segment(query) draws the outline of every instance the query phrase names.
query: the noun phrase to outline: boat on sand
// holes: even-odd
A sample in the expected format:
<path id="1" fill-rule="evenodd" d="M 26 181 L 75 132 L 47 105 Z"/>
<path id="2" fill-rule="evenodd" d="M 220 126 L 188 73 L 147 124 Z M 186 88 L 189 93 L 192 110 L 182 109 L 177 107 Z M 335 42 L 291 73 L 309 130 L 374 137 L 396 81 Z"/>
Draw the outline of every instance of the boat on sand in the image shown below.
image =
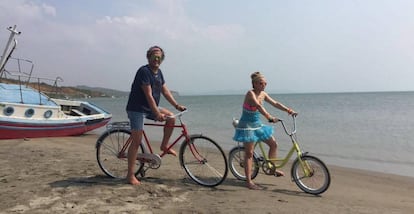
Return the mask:
<path id="1" fill-rule="evenodd" d="M 57 83 L 63 81 L 61 78 L 51 79 L 36 77 L 32 75 L 33 68 L 33 64 L 30 60 L 16 59 L 11 56 L 17 45 L 17 41 L 15 37 L 20 34 L 15 26 L 7 28 L 10 32 L 10 36 L 5 49 L 1 57 L 0 66 L 0 139 L 32 138 L 45 137 L 55 137 L 80 135 L 106 125 L 111 120 L 112 114 L 90 102 L 79 100 L 74 100 L 58 97 L 58 90 Z M 8 63 L 13 60 L 17 61 L 18 71 L 13 71 L 8 69 Z M 20 70 L 22 63 L 29 63 L 30 72 L 25 72 Z M 45 84 L 49 80 L 52 85 Z M 57 89 L 51 92 L 50 88 Z M 56 98 L 51 97 L 56 94 Z"/>

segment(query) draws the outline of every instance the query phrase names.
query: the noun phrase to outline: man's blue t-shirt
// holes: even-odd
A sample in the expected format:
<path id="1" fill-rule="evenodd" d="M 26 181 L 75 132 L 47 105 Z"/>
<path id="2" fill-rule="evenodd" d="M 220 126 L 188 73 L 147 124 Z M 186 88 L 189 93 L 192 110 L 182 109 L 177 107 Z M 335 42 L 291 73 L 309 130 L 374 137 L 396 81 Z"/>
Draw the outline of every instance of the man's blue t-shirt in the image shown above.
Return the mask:
<path id="1" fill-rule="evenodd" d="M 152 95 L 156 102 L 157 106 L 159 105 L 162 87 L 165 82 L 160 68 L 156 74 L 153 73 L 148 65 L 143 65 L 145 66 L 140 67 L 137 72 L 134 80 L 131 87 L 131 91 L 129 97 L 126 109 L 128 111 L 132 111 L 150 113 L 152 112 L 149 105 L 141 86 L 144 85 L 150 85 L 152 89 Z"/>

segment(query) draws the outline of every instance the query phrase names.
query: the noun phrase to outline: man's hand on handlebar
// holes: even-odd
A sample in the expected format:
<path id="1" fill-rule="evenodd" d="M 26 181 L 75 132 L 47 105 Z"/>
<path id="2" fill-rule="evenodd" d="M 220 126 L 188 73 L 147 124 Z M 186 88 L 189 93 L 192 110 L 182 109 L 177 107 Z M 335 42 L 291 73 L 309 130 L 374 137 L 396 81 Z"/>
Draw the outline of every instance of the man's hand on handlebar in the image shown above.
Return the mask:
<path id="1" fill-rule="evenodd" d="M 185 107 L 185 106 L 177 104 L 175 107 L 178 111 L 184 111 L 188 109 Z"/>
<path id="2" fill-rule="evenodd" d="M 158 113 L 156 114 L 154 120 L 157 121 L 162 122 L 166 120 L 166 116 L 160 112 L 156 112 Z"/>

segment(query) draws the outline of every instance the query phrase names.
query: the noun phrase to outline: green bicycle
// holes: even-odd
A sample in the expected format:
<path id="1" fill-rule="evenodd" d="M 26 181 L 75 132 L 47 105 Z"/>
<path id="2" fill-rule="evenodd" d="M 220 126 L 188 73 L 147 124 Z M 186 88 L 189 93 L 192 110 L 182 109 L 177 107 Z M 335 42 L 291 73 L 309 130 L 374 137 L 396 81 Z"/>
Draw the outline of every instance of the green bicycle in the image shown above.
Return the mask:
<path id="1" fill-rule="evenodd" d="M 296 116 L 292 116 L 293 122 L 293 129 L 290 133 L 282 120 L 279 120 L 286 134 L 290 137 L 292 144 L 291 148 L 284 158 L 269 159 L 263 144 L 263 142 L 255 142 L 255 150 L 253 158 L 252 179 L 254 179 L 258 174 L 260 166 L 266 175 L 272 175 L 275 168 L 282 168 L 287 164 L 294 153 L 297 153 L 297 158 L 292 162 L 291 173 L 292 179 L 301 190 L 310 194 L 318 195 L 326 191 L 329 187 L 331 178 L 327 167 L 322 160 L 314 156 L 310 155 L 306 152 L 302 152 L 297 141 L 296 132 Z M 245 153 L 243 143 L 238 142 L 238 146 L 231 149 L 229 153 L 229 167 L 232 174 L 239 180 L 247 180 L 244 171 L 244 159 Z M 233 119 L 233 125 L 236 126 L 239 120 Z M 257 146 L 260 150 L 260 153 L 256 151 Z"/>

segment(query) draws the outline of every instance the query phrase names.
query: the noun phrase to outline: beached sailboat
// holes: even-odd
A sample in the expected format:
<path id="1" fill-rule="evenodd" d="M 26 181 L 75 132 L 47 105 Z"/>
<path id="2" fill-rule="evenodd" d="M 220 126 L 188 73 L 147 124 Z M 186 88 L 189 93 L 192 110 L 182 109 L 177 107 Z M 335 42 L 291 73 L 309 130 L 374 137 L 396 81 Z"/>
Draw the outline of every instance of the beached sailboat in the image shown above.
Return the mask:
<path id="1" fill-rule="evenodd" d="M 89 102 L 52 98 L 46 94 L 44 90 L 44 81 L 52 81 L 54 86 L 57 88 L 57 82 L 62 81 L 61 78 L 52 79 L 40 78 L 32 76 L 33 64 L 30 60 L 13 59 L 11 56 L 17 44 L 15 36 L 20 34 L 15 26 L 7 28 L 10 32 L 10 36 L 0 61 L 0 139 L 32 138 L 43 137 L 54 137 L 79 135 L 106 125 L 112 117 L 110 113 Z M 17 60 L 19 69 L 22 62 L 31 63 L 30 73 L 26 73 L 19 70 L 17 72 L 7 71 L 6 64 L 11 60 Z M 53 94 L 50 90 L 48 94 Z"/>

